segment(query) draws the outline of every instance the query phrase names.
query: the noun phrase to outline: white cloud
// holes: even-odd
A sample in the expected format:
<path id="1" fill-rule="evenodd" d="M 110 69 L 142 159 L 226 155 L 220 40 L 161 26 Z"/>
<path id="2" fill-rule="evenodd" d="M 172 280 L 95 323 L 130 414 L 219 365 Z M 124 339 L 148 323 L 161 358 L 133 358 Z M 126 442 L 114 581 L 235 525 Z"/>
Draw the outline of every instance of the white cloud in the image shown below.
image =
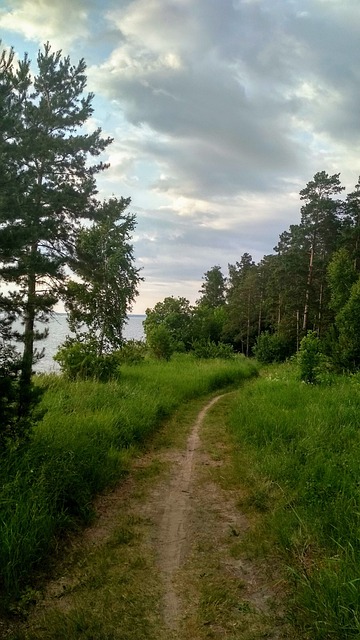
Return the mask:
<path id="1" fill-rule="evenodd" d="M 215 263 L 225 268 L 247 250 L 257 259 L 272 251 L 280 232 L 299 220 L 299 191 L 316 171 L 340 172 L 348 189 L 358 181 L 360 136 L 359 119 L 360 68 L 357 55 L 360 39 L 360 5 L 358 0 L 170 0 L 108 0 L 101 4 L 95 0 L 67 0 L 50 3 L 45 0 L 8 0 L 0 13 L 0 24 L 9 43 L 13 32 L 40 44 L 47 39 L 71 54 L 90 60 L 89 86 L 97 95 L 96 120 L 116 138 L 108 153 L 112 167 L 100 180 L 100 196 L 110 193 L 131 195 L 133 208 L 137 213 L 136 252 L 147 279 L 140 296 L 160 298 L 172 294 L 196 298 L 202 274 Z"/>
<path id="2" fill-rule="evenodd" d="M 46 0 L 7 0 L 4 8 L 0 10 L 0 28 L 22 35 L 28 40 L 42 44 L 48 40 L 56 48 L 68 48 L 73 42 L 89 35 L 89 31 L 87 22 L 89 10 L 92 4 L 84 0 L 63 0 L 59 2 L 50 2 Z"/>

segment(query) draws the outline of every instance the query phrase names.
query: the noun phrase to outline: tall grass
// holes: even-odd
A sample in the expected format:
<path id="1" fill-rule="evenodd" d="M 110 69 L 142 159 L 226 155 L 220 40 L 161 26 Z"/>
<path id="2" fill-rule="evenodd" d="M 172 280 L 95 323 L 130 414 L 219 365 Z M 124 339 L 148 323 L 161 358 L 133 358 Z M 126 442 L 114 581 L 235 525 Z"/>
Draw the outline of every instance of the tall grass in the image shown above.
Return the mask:
<path id="1" fill-rule="evenodd" d="M 70 382 L 59 376 L 40 376 L 37 383 L 46 388 L 42 405 L 46 412 L 44 418 L 35 428 L 29 444 L 1 459 L 0 478 L 2 488 L 0 494 L 0 570 L 2 587 L 13 597 L 30 581 L 33 570 L 43 563 L 62 534 L 71 528 L 90 520 L 92 513 L 92 500 L 95 494 L 114 484 L 127 472 L 133 451 L 148 439 L 164 418 L 169 415 L 183 402 L 243 380 L 256 372 L 255 366 L 244 360 L 228 361 L 197 361 L 185 356 L 166 363 L 148 361 L 133 367 L 123 366 L 119 382 L 99 383 L 90 381 Z"/>
<path id="2" fill-rule="evenodd" d="M 360 378 L 340 378 L 330 386 L 325 387 L 302 384 L 297 381 L 289 368 L 285 367 L 242 389 L 229 423 L 239 445 L 238 456 L 243 465 L 244 456 L 248 463 L 247 470 L 239 469 L 250 489 L 249 503 L 263 511 L 263 537 L 272 538 L 285 556 L 294 581 L 294 597 L 292 605 L 292 614 L 307 637 L 316 639 L 360 637 L 360 431 L 359 427 L 360 407 Z"/>

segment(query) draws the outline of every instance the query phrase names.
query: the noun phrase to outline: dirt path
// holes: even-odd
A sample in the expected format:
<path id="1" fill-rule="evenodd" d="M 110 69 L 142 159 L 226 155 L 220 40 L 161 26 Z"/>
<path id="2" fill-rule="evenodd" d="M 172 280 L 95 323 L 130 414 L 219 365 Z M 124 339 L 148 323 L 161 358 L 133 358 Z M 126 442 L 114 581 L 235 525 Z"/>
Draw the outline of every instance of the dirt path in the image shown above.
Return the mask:
<path id="1" fill-rule="evenodd" d="M 175 572 L 179 569 L 184 558 L 184 553 L 189 544 L 188 517 L 194 486 L 194 466 L 196 459 L 196 454 L 200 445 L 199 431 L 206 413 L 222 396 L 216 396 L 199 413 L 188 439 L 186 448 L 184 453 L 175 466 L 170 482 L 168 491 L 165 500 L 165 505 L 159 529 L 158 542 L 158 558 L 165 588 L 164 616 L 166 624 L 171 628 L 177 627 L 180 610 L 180 602 L 178 594 L 174 586 L 174 580 Z"/>
<path id="2" fill-rule="evenodd" d="M 67 557 L 57 566 L 55 578 L 49 582 L 44 594 L 24 624 L 3 636 L 11 640 L 45 640 L 52 638 L 71 640 L 204 640 L 254 640 L 265 637 L 271 640 L 294 638 L 285 625 L 281 609 L 281 586 L 274 565 L 267 567 L 249 556 L 243 544 L 253 524 L 238 506 L 243 489 L 237 483 L 237 472 L 231 468 L 231 447 L 224 416 L 232 401 L 231 393 L 215 397 L 201 407 L 201 400 L 190 403 L 174 416 L 155 439 L 151 450 L 137 460 L 128 480 L 108 495 L 99 497 L 96 503 L 97 521 L 69 545 Z"/>

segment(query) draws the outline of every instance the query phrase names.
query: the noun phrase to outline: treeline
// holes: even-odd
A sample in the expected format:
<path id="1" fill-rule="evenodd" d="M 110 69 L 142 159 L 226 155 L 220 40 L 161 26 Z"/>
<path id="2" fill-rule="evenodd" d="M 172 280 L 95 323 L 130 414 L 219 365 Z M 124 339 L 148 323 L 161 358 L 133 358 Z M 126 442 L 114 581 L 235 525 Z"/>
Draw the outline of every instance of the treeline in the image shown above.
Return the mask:
<path id="1" fill-rule="evenodd" d="M 199 299 L 193 308 L 185 298 L 168 298 L 147 311 L 145 327 L 149 339 L 157 326 L 164 334 L 166 330 L 174 348 L 195 349 L 202 343 L 229 344 L 237 351 L 249 356 L 254 354 L 266 361 L 281 361 L 297 351 L 304 336 L 311 330 L 321 339 L 322 349 L 337 367 L 356 370 L 360 363 L 360 279 L 360 179 L 352 192 L 345 197 L 340 197 L 344 189 L 340 182 L 339 174 L 329 175 L 324 171 L 316 174 L 299 194 L 303 204 L 300 211 L 300 222 L 281 234 L 273 254 L 265 255 L 257 265 L 249 253 L 245 253 L 237 263 L 229 264 L 227 278 L 223 275 L 219 266 L 215 266 L 205 273 Z"/>

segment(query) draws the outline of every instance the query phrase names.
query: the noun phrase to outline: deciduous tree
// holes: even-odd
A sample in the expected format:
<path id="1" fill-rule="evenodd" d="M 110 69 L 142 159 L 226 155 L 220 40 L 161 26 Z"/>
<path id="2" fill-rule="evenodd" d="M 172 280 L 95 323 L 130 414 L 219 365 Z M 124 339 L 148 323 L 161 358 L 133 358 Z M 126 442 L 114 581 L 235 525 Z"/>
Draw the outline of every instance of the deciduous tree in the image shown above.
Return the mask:
<path id="1" fill-rule="evenodd" d="M 66 307 L 69 314 L 69 326 L 80 338 L 83 334 L 85 324 L 88 337 L 97 343 L 98 354 L 121 347 L 123 343 L 123 330 L 126 319 L 137 293 L 137 289 L 140 279 L 139 270 L 134 265 L 133 247 L 130 241 L 135 227 L 135 216 L 125 212 L 131 200 L 112 198 L 98 206 L 94 214 L 95 220 L 91 227 L 82 229 L 77 236 L 75 253 L 71 263 L 72 270 L 78 276 L 79 281 L 72 280 L 68 283 L 66 291 Z"/>

